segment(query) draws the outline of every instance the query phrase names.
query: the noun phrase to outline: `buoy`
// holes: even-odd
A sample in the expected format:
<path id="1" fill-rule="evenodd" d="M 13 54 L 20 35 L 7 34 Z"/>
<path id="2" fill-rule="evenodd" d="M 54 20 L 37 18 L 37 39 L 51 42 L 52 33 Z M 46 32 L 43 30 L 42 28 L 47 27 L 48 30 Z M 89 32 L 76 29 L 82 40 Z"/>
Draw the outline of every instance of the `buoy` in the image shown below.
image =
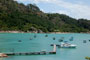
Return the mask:
<path id="1" fill-rule="evenodd" d="M 54 40 L 57 38 L 53 37 L 53 41 Z"/>
<path id="2" fill-rule="evenodd" d="M 61 37 L 61 39 L 59 39 L 59 42 L 63 42 L 64 38 L 65 37 Z"/>
<path id="3" fill-rule="evenodd" d="M 59 42 L 63 42 L 63 40 L 61 39 L 59 39 Z"/>
<path id="4" fill-rule="evenodd" d="M 18 42 L 23 42 L 20 40 L 18 40 Z"/>
<path id="5" fill-rule="evenodd" d="M 45 37 L 48 37 L 48 35 L 45 35 Z"/>
<path id="6" fill-rule="evenodd" d="M 83 43 L 86 43 L 86 40 L 83 40 Z"/>
<path id="7" fill-rule="evenodd" d="M 36 38 L 36 35 L 34 35 L 34 38 Z"/>
<path id="8" fill-rule="evenodd" d="M 90 43 L 90 40 L 89 41 Z"/>

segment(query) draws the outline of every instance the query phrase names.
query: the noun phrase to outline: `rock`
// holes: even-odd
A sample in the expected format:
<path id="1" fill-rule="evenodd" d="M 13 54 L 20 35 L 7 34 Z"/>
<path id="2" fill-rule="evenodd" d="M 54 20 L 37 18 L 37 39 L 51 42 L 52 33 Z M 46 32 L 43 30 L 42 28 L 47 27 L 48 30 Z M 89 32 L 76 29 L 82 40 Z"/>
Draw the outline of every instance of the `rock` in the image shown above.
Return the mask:
<path id="1" fill-rule="evenodd" d="M 39 29 L 38 28 L 37 33 L 43 33 L 43 31 Z"/>

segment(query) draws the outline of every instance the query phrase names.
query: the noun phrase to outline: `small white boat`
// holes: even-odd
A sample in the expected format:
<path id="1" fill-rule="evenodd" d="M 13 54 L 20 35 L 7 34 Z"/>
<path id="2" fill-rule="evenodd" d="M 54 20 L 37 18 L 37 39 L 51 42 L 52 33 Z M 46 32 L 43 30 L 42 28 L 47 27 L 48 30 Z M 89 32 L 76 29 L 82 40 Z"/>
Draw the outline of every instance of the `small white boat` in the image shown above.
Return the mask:
<path id="1" fill-rule="evenodd" d="M 76 48 L 76 45 L 68 43 L 63 43 L 65 42 L 61 43 L 60 47 L 63 48 Z"/>

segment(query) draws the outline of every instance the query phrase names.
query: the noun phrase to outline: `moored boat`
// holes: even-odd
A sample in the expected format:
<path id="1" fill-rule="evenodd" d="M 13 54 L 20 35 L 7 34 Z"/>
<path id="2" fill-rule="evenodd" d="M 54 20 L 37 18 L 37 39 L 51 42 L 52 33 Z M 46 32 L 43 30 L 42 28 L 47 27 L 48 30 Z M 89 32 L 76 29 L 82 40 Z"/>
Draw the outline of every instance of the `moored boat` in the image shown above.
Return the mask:
<path id="1" fill-rule="evenodd" d="M 76 45 L 68 43 L 66 43 L 62 42 L 60 45 L 61 48 L 76 48 Z"/>

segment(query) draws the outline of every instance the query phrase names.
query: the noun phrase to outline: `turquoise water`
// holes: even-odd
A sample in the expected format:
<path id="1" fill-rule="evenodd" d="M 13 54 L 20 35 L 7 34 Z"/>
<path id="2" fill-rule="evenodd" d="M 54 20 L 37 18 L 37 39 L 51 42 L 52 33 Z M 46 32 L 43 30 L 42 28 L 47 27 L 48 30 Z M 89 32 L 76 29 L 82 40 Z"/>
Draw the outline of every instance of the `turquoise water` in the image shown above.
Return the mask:
<path id="1" fill-rule="evenodd" d="M 90 41 L 89 43 L 90 38 L 90 34 L 79 34 L 77 33 L 73 34 L 75 33 L 65 34 L 48 34 L 47 33 L 48 37 L 45 37 L 46 34 L 42 34 L 26 33 L 1 33 L 0 36 L 0 52 L 2 53 L 17 52 L 35 52 L 43 50 L 50 51 L 52 51 L 53 47 L 50 46 L 50 44 L 60 44 L 60 42 L 58 40 L 63 37 L 64 37 L 64 41 L 68 41 L 70 43 L 78 45 L 76 46 L 78 47 L 74 49 L 70 48 L 58 48 L 57 46 L 57 54 L 53 55 L 32 55 L 24 56 L 26 55 L 20 56 L 11 56 L 7 58 L 0 58 L 0 60 L 85 60 L 85 57 L 88 56 L 90 57 Z M 73 41 L 69 41 L 69 39 L 72 37 L 74 37 Z M 83 40 L 86 40 L 87 42 L 88 43 L 83 43 Z M 53 40 L 54 36 L 55 38 L 57 39 Z M 17 42 L 20 40 L 22 42 Z"/>

